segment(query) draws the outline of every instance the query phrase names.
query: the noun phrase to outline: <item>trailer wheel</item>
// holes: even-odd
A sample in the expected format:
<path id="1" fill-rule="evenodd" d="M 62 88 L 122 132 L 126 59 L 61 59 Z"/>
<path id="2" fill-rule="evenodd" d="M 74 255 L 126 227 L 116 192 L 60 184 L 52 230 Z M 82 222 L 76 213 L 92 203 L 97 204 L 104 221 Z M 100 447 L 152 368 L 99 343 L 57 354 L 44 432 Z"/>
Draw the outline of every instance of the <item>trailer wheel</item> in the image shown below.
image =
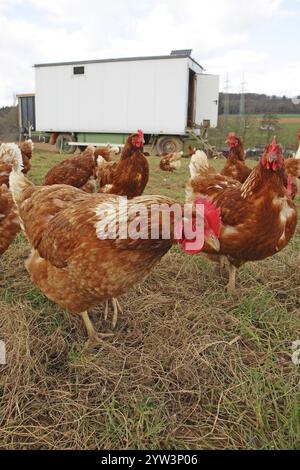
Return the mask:
<path id="1" fill-rule="evenodd" d="M 72 154 L 75 152 L 76 148 L 76 146 L 69 146 L 68 143 L 73 141 L 72 135 L 70 134 L 60 134 L 57 139 L 56 143 L 56 147 L 59 153 L 68 154 Z"/>
<path id="2" fill-rule="evenodd" d="M 183 149 L 183 143 L 182 141 L 179 137 L 175 136 L 162 136 L 158 138 L 156 145 L 157 153 L 160 155 L 167 153 L 181 152 Z"/>

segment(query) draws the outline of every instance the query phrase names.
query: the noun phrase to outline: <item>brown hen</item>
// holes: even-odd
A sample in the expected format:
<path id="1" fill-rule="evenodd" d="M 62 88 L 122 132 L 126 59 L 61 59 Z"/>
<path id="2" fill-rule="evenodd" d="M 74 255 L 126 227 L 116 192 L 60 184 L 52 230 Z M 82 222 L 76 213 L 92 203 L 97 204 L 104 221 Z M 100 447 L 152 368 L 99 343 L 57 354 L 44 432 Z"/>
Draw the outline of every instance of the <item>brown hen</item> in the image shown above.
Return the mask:
<path id="1" fill-rule="evenodd" d="M 47 297 L 72 313 L 81 315 L 91 341 L 97 342 L 107 335 L 97 335 L 86 311 L 104 302 L 113 299 L 114 311 L 113 326 L 115 326 L 120 307 L 116 298 L 128 291 L 133 285 L 143 280 L 177 240 L 175 233 L 177 218 L 170 208 L 176 201 L 162 196 L 142 196 L 126 203 L 123 197 L 104 194 L 87 194 L 78 189 L 64 185 L 37 187 L 28 181 L 17 166 L 10 175 L 10 182 L 13 194 L 26 235 L 32 247 L 32 252 L 26 264 L 32 280 Z M 217 237 L 220 226 L 220 213 L 213 205 L 209 206 L 209 217 L 204 211 L 204 239 L 218 247 Z M 126 232 L 133 226 L 143 227 L 138 238 L 121 233 L 125 225 Z M 164 215 L 169 216 L 171 231 L 166 232 L 162 221 Z M 152 213 L 153 205 L 160 207 L 159 217 L 153 217 Z M 157 231 L 158 236 L 152 238 L 152 230 Z M 141 209 L 137 212 L 137 203 Z"/>
<path id="2" fill-rule="evenodd" d="M 20 229 L 19 221 L 16 207 L 13 200 L 12 194 L 6 185 L 1 183 L 0 188 L 0 255 L 2 255 L 8 248 L 15 238 Z M 9 168 L 8 175 L 11 174 L 13 163 L 15 160 L 20 172 L 22 171 L 23 165 L 22 156 L 20 150 L 16 144 L 2 144 L 0 147 L 0 169 L 2 166 L 2 171 L 6 164 Z M 6 180 L 8 176 L 4 175 Z"/>
<path id="3" fill-rule="evenodd" d="M 265 259 L 281 251 L 289 242 L 294 235 L 297 223 L 297 213 L 296 206 L 288 196 L 284 157 L 281 148 L 274 139 L 272 145 L 267 146 L 259 164 L 243 185 L 233 180 L 218 174 L 213 170 L 209 168 L 208 162 L 198 169 L 198 175 L 190 180 L 187 185 L 187 201 L 191 201 L 197 197 L 204 197 L 213 202 L 220 208 L 223 226 L 220 237 L 221 246 L 218 256 L 213 256 L 213 260 L 219 260 L 221 255 L 228 266 L 229 274 L 228 290 L 235 290 L 235 283 L 236 269 L 248 261 L 256 261 Z M 211 256 L 210 250 L 205 251 Z"/>
<path id="4" fill-rule="evenodd" d="M 297 194 L 300 189 L 300 179 L 299 181 L 300 173 L 300 160 L 294 157 L 293 157 L 286 160 L 285 161 L 285 167 L 288 178 L 288 193 L 291 198 L 294 199 L 296 198 Z"/>
<path id="5" fill-rule="evenodd" d="M 245 158 L 244 147 L 242 141 L 239 137 L 236 137 L 235 133 L 229 133 L 227 141 L 230 150 L 227 159 L 225 166 L 221 173 L 222 175 L 230 177 L 242 183 L 244 183 L 249 176 L 252 170 L 248 167 L 245 162 Z"/>
<path id="6" fill-rule="evenodd" d="M 5 184 L 8 188 L 9 184 L 9 176 L 12 170 L 12 147 L 17 144 L 4 143 L 0 145 L 0 185 Z M 27 174 L 31 167 L 30 160 L 32 158 L 32 154 L 34 146 L 32 141 L 29 140 L 22 143 L 19 147 L 21 151 L 22 161 L 22 173 Z"/>
<path id="7" fill-rule="evenodd" d="M 23 173 L 26 174 L 30 171 L 31 167 L 30 159 L 32 158 L 34 147 L 33 141 L 30 139 L 20 144 L 20 148 L 22 156 L 23 162 Z"/>
<path id="8" fill-rule="evenodd" d="M 11 193 L 5 184 L 0 187 L 0 255 L 2 255 L 9 247 L 15 238 L 17 234 L 20 230 L 20 226 L 16 207 L 14 203 L 13 198 Z"/>
<path id="9" fill-rule="evenodd" d="M 127 141 L 122 151 L 120 161 L 115 164 L 105 164 L 97 170 L 97 177 L 100 187 L 100 192 L 103 192 L 116 195 L 125 196 L 129 199 L 142 195 L 149 179 L 149 165 L 147 160 L 143 153 L 144 136 L 142 131 L 138 131 L 138 133 L 130 136 Z"/>
<path id="10" fill-rule="evenodd" d="M 96 147 L 94 154 L 96 158 L 97 159 L 100 155 L 106 162 L 110 162 L 111 160 L 111 147 L 109 146 L 107 147 Z"/>
<path id="11" fill-rule="evenodd" d="M 160 161 L 160 168 L 162 171 L 169 172 L 174 172 L 175 170 L 179 170 L 181 167 L 181 162 L 182 154 L 179 152 L 174 152 L 176 153 L 172 153 L 163 155 Z"/>
<path id="12" fill-rule="evenodd" d="M 95 174 L 97 166 L 97 160 L 103 162 L 103 157 L 95 156 L 95 147 L 89 147 L 81 154 L 63 161 L 49 170 L 44 180 L 44 185 L 49 186 L 57 184 L 64 184 L 79 188 L 87 192 L 96 192 L 95 178 Z"/>

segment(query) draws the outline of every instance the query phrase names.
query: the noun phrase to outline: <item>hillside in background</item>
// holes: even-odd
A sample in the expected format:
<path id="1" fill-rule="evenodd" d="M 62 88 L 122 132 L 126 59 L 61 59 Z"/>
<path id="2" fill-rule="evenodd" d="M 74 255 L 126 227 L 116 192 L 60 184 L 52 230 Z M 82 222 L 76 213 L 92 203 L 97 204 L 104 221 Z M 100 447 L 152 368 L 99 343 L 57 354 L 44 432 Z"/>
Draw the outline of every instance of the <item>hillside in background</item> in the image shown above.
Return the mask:
<path id="1" fill-rule="evenodd" d="M 245 96 L 245 110 L 246 114 L 265 114 L 269 113 L 276 114 L 300 114 L 300 102 L 298 105 L 294 104 L 291 98 L 274 96 L 268 96 L 264 94 L 246 93 Z M 240 109 L 240 94 L 229 94 L 229 113 L 235 115 L 239 113 Z M 224 102 L 225 94 L 220 92 L 220 100 L 219 113 L 224 115 Z"/>
<path id="2" fill-rule="evenodd" d="M 0 109 L 0 139 L 4 139 L 15 140 L 18 138 L 19 129 L 18 128 L 18 107 L 4 107 Z"/>
<path id="3" fill-rule="evenodd" d="M 280 143 L 284 148 L 295 152 L 299 145 L 298 134 L 300 127 L 300 115 L 293 115 L 268 114 L 264 115 L 247 115 L 243 116 L 237 115 L 220 115 L 217 129 L 209 129 L 209 140 L 211 144 L 221 148 L 226 147 L 226 140 L 229 132 L 234 132 L 243 138 L 246 147 L 263 146 L 271 142 L 273 135 L 277 136 Z"/>

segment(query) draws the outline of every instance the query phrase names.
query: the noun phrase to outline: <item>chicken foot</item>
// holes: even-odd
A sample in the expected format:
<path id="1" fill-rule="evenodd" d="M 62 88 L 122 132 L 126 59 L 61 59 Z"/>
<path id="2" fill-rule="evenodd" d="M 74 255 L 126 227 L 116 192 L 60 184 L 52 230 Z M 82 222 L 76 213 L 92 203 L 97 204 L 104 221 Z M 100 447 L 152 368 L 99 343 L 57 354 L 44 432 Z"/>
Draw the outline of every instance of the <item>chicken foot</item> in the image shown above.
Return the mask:
<path id="1" fill-rule="evenodd" d="M 123 314 L 123 311 L 120 305 L 120 304 L 116 298 L 112 298 L 113 312 L 112 325 L 112 329 L 115 329 L 117 324 L 118 317 L 118 313 Z M 107 300 L 105 305 L 104 316 L 105 321 L 107 321 L 109 312 L 109 300 Z"/>
<path id="2" fill-rule="evenodd" d="M 228 268 L 229 277 L 229 281 L 227 285 L 227 291 L 232 294 L 235 292 L 236 288 L 236 278 L 237 268 L 228 261 L 227 270 Z"/>
<path id="3" fill-rule="evenodd" d="M 87 311 L 84 312 L 80 314 L 84 323 L 86 329 L 88 334 L 88 345 L 90 346 L 99 344 L 103 343 L 103 339 L 108 338 L 114 336 L 113 334 L 109 334 L 97 333 L 89 317 L 89 315 Z"/>
<path id="4" fill-rule="evenodd" d="M 224 277 L 224 273 L 226 276 L 226 274 L 228 270 L 228 261 L 226 256 L 219 256 L 221 257 L 213 258 L 208 258 L 211 259 L 217 263 L 215 270 L 216 275 L 221 276 L 219 277 Z"/>

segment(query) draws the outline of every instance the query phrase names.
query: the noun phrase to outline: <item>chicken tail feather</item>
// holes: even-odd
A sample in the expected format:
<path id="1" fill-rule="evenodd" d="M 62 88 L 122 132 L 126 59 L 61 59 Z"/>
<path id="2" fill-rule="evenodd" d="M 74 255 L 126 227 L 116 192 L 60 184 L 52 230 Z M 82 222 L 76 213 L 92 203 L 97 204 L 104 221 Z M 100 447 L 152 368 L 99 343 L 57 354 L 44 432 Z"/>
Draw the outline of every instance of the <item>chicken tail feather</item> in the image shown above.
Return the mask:
<path id="1" fill-rule="evenodd" d="M 100 154 L 97 158 L 97 167 L 99 168 L 103 166 L 104 164 L 105 166 L 106 161 Z"/>
<path id="2" fill-rule="evenodd" d="M 9 182 L 10 189 L 12 193 L 14 201 L 17 204 L 22 198 L 23 191 L 28 187 L 33 185 L 25 176 L 23 173 L 19 173 L 14 170 L 10 173 Z"/>
<path id="3" fill-rule="evenodd" d="M 177 160 L 175 161 L 170 163 L 170 167 L 174 169 L 175 170 L 177 170 L 181 169 L 181 160 Z"/>
<path id="4" fill-rule="evenodd" d="M 20 173 L 23 169 L 24 168 L 22 156 L 21 152 L 19 148 L 16 144 L 12 143 L 6 144 L 5 143 L 0 146 L 0 164 L 8 164 L 12 166 L 15 171 Z"/>
<path id="5" fill-rule="evenodd" d="M 192 156 L 189 167 L 192 180 L 194 178 L 198 175 L 204 170 L 208 169 L 209 167 L 208 158 L 205 152 L 200 150 L 197 150 L 193 156 Z"/>
<path id="6" fill-rule="evenodd" d="M 16 144 L 3 144 L 0 148 L 0 159 L 12 165 L 12 170 L 9 177 L 9 186 L 13 196 L 14 201 L 17 203 L 22 193 L 25 188 L 32 185 L 27 179 L 22 172 L 23 168 L 23 161 L 21 152 L 19 148 Z"/>

